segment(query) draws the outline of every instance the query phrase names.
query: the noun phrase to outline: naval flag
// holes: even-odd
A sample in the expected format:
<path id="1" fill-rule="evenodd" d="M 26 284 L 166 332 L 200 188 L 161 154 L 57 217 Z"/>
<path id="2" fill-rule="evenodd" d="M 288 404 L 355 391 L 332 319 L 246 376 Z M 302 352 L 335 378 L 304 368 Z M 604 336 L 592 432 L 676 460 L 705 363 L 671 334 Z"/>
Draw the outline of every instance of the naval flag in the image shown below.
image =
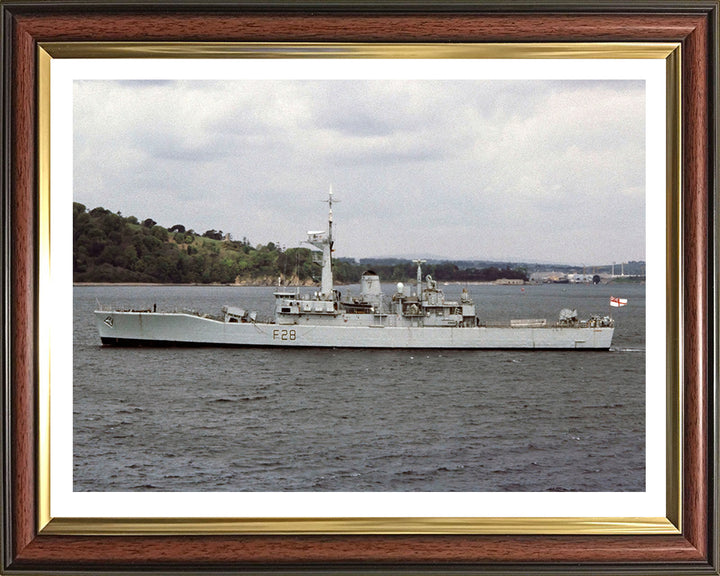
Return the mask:
<path id="1" fill-rule="evenodd" d="M 615 307 L 619 307 L 626 306 L 628 302 L 627 298 L 610 297 L 610 306 Z"/>

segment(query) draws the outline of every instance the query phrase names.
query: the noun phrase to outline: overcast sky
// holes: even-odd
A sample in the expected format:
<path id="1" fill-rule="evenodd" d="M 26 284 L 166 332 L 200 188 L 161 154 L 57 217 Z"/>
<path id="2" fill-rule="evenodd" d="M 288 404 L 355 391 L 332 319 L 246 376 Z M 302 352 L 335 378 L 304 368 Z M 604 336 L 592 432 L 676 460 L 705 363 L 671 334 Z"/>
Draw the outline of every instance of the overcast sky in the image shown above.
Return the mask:
<path id="1" fill-rule="evenodd" d="M 645 85 L 643 81 L 470 81 L 337 81 L 87 81 L 74 82 L 74 199 L 90 208 L 99 206 L 141 219 L 152 218 L 165 227 L 180 223 L 200 233 L 215 228 L 257 244 L 272 241 L 287 247 L 298 246 L 309 230 L 326 230 L 327 206 L 322 203 L 331 184 L 335 194 L 335 256 L 340 257 L 439 257 L 451 259 L 500 259 L 594 265 L 645 258 Z"/>

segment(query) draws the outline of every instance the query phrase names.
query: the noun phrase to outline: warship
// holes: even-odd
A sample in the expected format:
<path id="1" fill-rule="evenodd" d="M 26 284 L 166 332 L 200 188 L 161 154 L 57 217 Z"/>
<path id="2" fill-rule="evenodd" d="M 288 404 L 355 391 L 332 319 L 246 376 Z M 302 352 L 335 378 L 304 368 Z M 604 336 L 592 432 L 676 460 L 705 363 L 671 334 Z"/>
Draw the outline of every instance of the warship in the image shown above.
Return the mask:
<path id="1" fill-rule="evenodd" d="M 256 313 L 237 306 L 223 306 L 221 315 L 215 316 L 190 312 L 166 312 L 154 310 L 95 310 L 94 315 L 102 344 L 108 346 L 223 346 L 425 349 L 577 349 L 609 350 L 614 330 L 614 320 L 608 315 L 593 315 L 586 319 L 579 319 L 577 311 L 562 309 L 556 322 L 549 322 L 545 319 L 512 319 L 504 324 L 483 322 L 476 314 L 476 307 L 465 288 L 458 301 L 448 301 L 432 276 L 421 277 L 423 260 L 417 260 L 417 278 L 414 285 L 397 284 L 394 292 L 389 298 L 383 293 L 379 276 L 372 269 L 362 274 L 360 295 L 343 297 L 334 287 L 332 268 L 333 236 L 333 194 L 331 189 L 328 201 L 328 231 L 309 231 L 305 242 L 322 252 L 322 268 L 319 290 L 304 294 L 279 287 L 274 294 L 274 321 L 259 321 Z"/>

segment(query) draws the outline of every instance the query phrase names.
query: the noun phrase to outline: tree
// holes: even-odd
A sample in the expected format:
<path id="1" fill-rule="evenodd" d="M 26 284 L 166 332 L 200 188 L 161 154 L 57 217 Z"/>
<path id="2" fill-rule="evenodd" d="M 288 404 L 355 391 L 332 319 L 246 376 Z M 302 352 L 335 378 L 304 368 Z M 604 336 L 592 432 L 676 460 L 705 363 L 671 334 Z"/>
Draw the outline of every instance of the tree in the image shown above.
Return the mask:
<path id="1" fill-rule="evenodd" d="M 150 218 L 147 218 L 147 219 L 143 221 L 142 225 L 147 228 L 151 228 L 155 226 L 157 223 L 157 222 Z"/>
<path id="2" fill-rule="evenodd" d="M 90 215 L 94 217 L 98 217 L 108 213 L 110 213 L 110 211 L 101 207 L 95 207 L 97 208 L 93 208 L 90 212 Z"/>
<path id="3" fill-rule="evenodd" d="M 221 230 L 217 231 L 213 229 L 209 230 L 208 230 L 203 234 L 203 238 L 204 237 L 216 240 L 222 240 L 223 238 L 223 234 Z"/>
<path id="4" fill-rule="evenodd" d="M 152 235 L 157 238 L 163 242 L 168 242 L 168 232 L 165 228 L 156 225 L 151 228 Z"/>

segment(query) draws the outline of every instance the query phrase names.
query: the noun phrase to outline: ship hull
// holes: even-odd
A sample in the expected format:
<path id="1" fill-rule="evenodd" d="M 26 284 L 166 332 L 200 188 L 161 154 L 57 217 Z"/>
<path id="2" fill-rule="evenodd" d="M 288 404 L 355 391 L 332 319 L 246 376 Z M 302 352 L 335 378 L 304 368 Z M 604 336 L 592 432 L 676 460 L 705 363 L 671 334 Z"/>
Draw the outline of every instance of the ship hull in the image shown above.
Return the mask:
<path id="1" fill-rule="evenodd" d="M 131 346 L 195 346 L 313 348 L 461 349 L 575 349 L 606 350 L 610 348 L 614 327 L 432 327 L 356 325 L 319 325 L 255 323 L 230 323 L 210 318 L 182 313 L 96 311 L 95 316 L 102 343 L 106 345 Z"/>

